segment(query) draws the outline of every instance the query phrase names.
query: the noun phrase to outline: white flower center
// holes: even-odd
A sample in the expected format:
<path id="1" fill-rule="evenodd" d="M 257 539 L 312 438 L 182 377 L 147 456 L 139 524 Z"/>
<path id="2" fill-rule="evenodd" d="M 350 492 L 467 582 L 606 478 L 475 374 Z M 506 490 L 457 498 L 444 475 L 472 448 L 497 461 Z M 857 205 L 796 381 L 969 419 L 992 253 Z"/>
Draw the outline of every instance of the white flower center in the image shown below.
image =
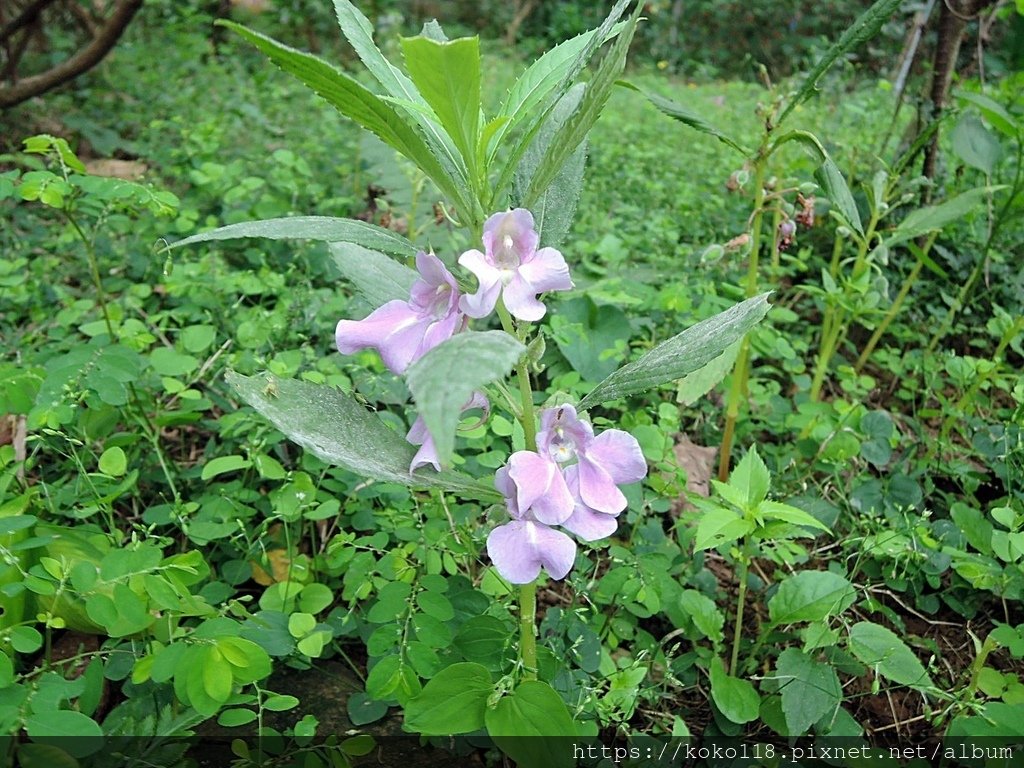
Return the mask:
<path id="1" fill-rule="evenodd" d="M 565 430 L 561 427 L 557 427 L 553 430 L 554 434 L 549 443 L 549 447 L 548 451 L 551 458 L 559 463 L 564 463 L 574 458 L 577 452 L 575 442 L 572 438 L 565 435 Z"/>

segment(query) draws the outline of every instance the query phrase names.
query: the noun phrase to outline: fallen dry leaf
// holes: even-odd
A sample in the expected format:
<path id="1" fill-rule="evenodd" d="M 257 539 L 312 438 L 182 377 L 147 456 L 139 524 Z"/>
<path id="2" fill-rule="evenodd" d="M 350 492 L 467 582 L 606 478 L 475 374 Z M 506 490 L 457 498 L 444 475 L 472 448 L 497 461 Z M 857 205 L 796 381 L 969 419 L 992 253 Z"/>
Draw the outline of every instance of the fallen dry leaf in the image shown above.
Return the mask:
<path id="1" fill-rule="evenodd" d="M 687 476 L 687 490 L 707 498 L 710 492 L 709 482 L 713 474 L 714 461 L 719 449 L 713 447 L 705 447 L 692 442 L 686 435 L 680 435 L 674 449 L 675 454 L 679 467 L 685 471 Z M 683 495 L 678 501 L 675 511 L 689 511 L 695 509 Z"/>

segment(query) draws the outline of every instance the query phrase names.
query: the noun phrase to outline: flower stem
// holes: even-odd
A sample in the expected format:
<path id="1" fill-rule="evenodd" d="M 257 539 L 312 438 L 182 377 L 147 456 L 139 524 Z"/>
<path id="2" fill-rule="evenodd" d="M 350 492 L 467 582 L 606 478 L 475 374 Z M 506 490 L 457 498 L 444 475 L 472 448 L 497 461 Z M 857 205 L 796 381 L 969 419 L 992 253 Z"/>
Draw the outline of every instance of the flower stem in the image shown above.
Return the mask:
<path id="1" fill-rule="evenodd" d="M 536 620 L 536 581 L 520 586 L 519 594 L 520 612 L 520 659 L 524 669 L 525 678 L 532 680 L 537 678 L 537 657 L 535 624 Z"/>
<path id="2" fill-rule="evenodd" d="M 537 677 L 536 619 L 536 586 L 536 580 L 519 586 L 519 611 L 520 633 L 519 655 L 526 679 L 533 680 Z M 520 423 L 523 429 L 525 448 L 530 451 L 536 451 L 536 425 L 532 389 L 529 376 L 528 363 L 525 358 L 520 360 L 516 367 L 516 371 L 521 399 Z M 503 329 L 512 336 L 521 340 L 510 314 L 500 296 L 495 307 Z"/>

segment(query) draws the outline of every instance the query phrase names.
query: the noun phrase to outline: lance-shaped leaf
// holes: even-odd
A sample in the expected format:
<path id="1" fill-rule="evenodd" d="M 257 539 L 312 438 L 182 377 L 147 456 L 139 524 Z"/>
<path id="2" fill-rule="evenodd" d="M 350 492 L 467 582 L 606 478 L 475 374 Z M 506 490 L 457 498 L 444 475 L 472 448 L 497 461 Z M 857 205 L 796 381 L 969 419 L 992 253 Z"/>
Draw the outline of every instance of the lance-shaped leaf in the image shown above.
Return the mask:
<path id="1" fill-rule="evenodd" d="M 443 467 L 449 463 L 454 449 L 455 434 L 461 412 L 475 391 L 507 374 L 527 349 L 511 335 L 501 331 L 459 333 L 431 350 L 409 367 L 406 373 L 406 381 L 433 441 Z"/>
<path id="2" fill-rule="evenodd" d="M 752 154 L 735 140 L 707 121 L 698 114 L 676 101 L 662 96 L 645 91 L 638 86 L 626 80 L 619 80 L 618 85 L 635 91 L 641 94 L 654 106 L 668 116 L 673 118 L 694 129 L 712 136 L 746 157 Z"/>
<path id="3" fill-rule="evenodd" d="M 453 178 L 444 168 L 419 133 L 402 119 L 392 106 L 371 92 L 355 80 L 317 57 L 286 46 L 268 37 L 231 22 L 219 21 L 221 25 L 226 26 L 245 38 L 265 54 L 282 69 L 299 79 L 347 117 L 375 134 L 390 146 L 416 164 L 460 210 L 469 210 L 463 197 L 464 179 Z"/>
<path id="4" fill-rule="evenodd" d="M 269 374 L 249 377 L 229 371 L 225 378 L 242 399 L 254 408 L 290 439 L 323 460 L 368 478 L 399 483 L 413 487 L 438 487 L 467 497 L 490 501 L 499 497 L 491 486 L 460 473 L 453 472 L 410 474 L 409 467 L 416 450 L 401 435 L 390 428 L 375 414 L 344 393 L 331 387 L 292 379 L 279 379 Z"/>
<path id="5" fill-rule="evenodd" d="M 562 70 L 556 83 L 543 98 L 529 99 L 531 106 L 528 110 L 525 103 L 520 105 L 506 123 L 499 125 L 491 141 L 490 156 L 492 160 L 498 147 L 503 144 L 502 137 L 519 118 L 532 118 L 519 138 L 512 146 L 498 180 L 494 186 L 495 199 L 506 190 L 525 151 L 533 140 L 555 105 L 568 91 L 579 74 L 601 44 L 613 35 L 613 29 L 630 0 L 619 0 L 602 23 L 587 40 L 582 49 Z"/>
<path id="6" fill-rule="evenodd" d="M 900 6 L 902 0 L 878 0 L 853 23 L 833 46 L 822 57 L 807 76 L 797 93 L 789 101 L 775 124 L 780 125 L 794 108 L 815 93 L 819 79 L 839 58 L 876 35 L 884 24 Z"/>
<path id="7" fill-rule="evenodd" d="M 927 233 L 943 229 L 947 225 L 964 216 L 990 195 L 995 192 L 1007 188 L 1003 185 L 977 188 L 958 195 L 940 204 L 914 210 L 885 238 L 884 245 L 890 247 Z"/>
<path id="8" fill-rule="evenodd" d="M 790 141 L 795 141 L 808 150 L 820 165 L 815 172 L 815 179 L 834 206 L 836 212 L 847 226 L 863 236 L 864 232 L 858 209 L 844 176 L 816 136 L 807 131 L 797 130 L 785 134 L 778 139 L 773 146 L 773 150 Z"/>
<path id="9" fill-rule="evenodd" d="M 409 78 L 387 60 L 373 41 L 373 24 L 348 0 L 335 0 L 334 4 L 337 18 L 342 32 L 368 70 L 388 95 L 398 103 L 409 104 L 409 114 L 421 128 L 448 173 L 454 178 L 466 178 L 465 169 L 460 162 L 451 140 L 436 124 L 436 117 L 423 97 Z"/>
<path id="10" fill-rule="evenodd" d="M 548 103 L 546 98 L 553 92 L 557 93 L 553 103 L 560 99 L 597 47 L 621 32 L 625 23 L 614 24 L 628 4 L 628 0 L 619 0 L 601 26 L 558 44 L 533 62 L 510 89 L 498 113 L 504 121 L 497 130 L 490 144 L 492 154 L 496 150 L 505 134 L 513 129 L 524 119 L 535 114 L 538 108 Z"/>
<path id="11" fill-rule="evenodd" d="M 401 42 L 407 68 L 415 84 L 462 155 L 471 178 L 475 178 L 480 119 L 480 91 L 481 87 L 479 38 L 473 37 L 441 42 L 422 36 L 403 38 Z"/>
<path id="12" fill-rule="evenodd" d="M 398 262 L 386 255 L 351 243 L 331 243 L 329 248 L 333 262 L 341 273 L 372 306 L 378 307 L 394 299 L 408 300 L 410 296 L 410 289 L 419 276 L 416 271 Z"/>
<path id="13" fill-rule="evenodd" d="M 605 402 L 641 392 L 667 382 L 676 380 L 702 367 L 722 353 L 761 320 L 770 308 L 766 293 L 747 300 L 693 326 L 653 348 L 637 360 L 624 366 L 605 379 L 580 402 L 580 410 Z"/>
<path id="14" fill-rule="evenodd" d="M 587 144 L 585 139 L 557 174 L 549 186 L 533 204 L 531 209 L 542 246 L 557 248 L 571 226 L 581 191 L 586 161 Z M 513 196 L 518 205 L 526 206 L 525 195 L 533 177 L 555 134 L 578 106 L 586 86 L 581 83 L 573 87 L 557 104 L 542 127 L 537 137 L 525 153 L 516 172 L 513 187 Z"/>
<path id="15" fill-rule="evenodd" d="M 979 93 L 959 91 L 956 95 L 957 99 L 970 104 L 977 108 L 985 119 L 995 128 L 1010 138 L 1017 138 L 1021 130 L 1020 126 L 1003 106 L 989 97 Z"/>
<path id="16" fill-rule="evenodd" d="M 530 209 L 551 184 L 575 151 L 581 144 L 600 115 L 609 98 L 615 83 L 625 67 L 626 56 L 644 5 L 639 2 L 633 14 L 602 60 L 586 88 L 578 106 L 555 132 L 533 176 L 529 187 L 523 199 L 525 206 Z"/>
<path id="17" fill-rule="evenodd" d="M 349 242 L 371 249 L 404 257 L 414 256 L 418 250 L 408 239 L 392 231 L 367 223 L 349 219 L 315 216 L 299 216 L 238 223 L 194 235 L 171 244 L 170 249 L 203 242 L 243 238 L 288 239 L 301 239 L 325 242 Z"/>

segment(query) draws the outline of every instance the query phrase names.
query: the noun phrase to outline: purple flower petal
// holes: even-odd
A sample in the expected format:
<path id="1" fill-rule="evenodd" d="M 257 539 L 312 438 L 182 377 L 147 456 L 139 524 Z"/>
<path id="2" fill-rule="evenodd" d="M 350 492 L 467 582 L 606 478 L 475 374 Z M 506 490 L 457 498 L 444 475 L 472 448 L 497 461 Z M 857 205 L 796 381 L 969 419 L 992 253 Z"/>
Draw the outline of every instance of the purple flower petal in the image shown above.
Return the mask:
<path id="1" fill-rule="evenodd" d="M 569 273 L 568 266 L 562 254 L 554 248 L 546 247 L 537 251 L 531 259 L 520 267 L 519 275 L 530 284 L 536 293 L 551 291 L 571 290 L 574 286 Z"/>
<path id="2" fill-rule="evenodd" d="M 529 451 L 518 451 L 511 456 L 508 463 L 508 476 L 514 482 L 516 489 L 515 497 L 518 510 L 523 514 L 530 513 L 535 520 L 550 525 L 559 524 L 571 514 L 575 503 L 558 467 L 555 463 Z"/>
<path id="3" fill-rule="evenodd" d="M 541 429 L 537 436 L 538 450 L 541 454 L 561 463 L 570 461 L 580 454 L 584 453 L 595 437 L 590 423 L 580 420 L 573 405 L 566 405 L 545 409 L 541 415 Z"/>
<path id="4" fill-rule="evenodd" d="M 511 315 L 523 321 L 532 322 L 540 320 L 546 313 L 546 306 L 536 299 L 537 290 L 519 276 L 515 276 L 504 288 L 502 294 L 505 305 Z"/>
<path id="5" fill-rule="evenodd" d="M 361 321 L 340 320 L 336 328 L 336 344 L 341 354 L 351 354 L 369 347 L 382 351 L 394 342 L 392 338 L 398 336 L 402 348 L 390 356 L 394 365 L 384 361 L 393 372 L 401 373 L 407 365 L 418 344 L 417 334 L 422 321 L 418 315 L 407 303 L 400 300 L 393 300 L 381 306 Z M 410 343 L 414 339 L 415 343 L 410 350 Z M 408 335 L 410 342 L 405 341 Z"/>
<path id="6" fill-rule="evenodd" d="M 410 472 L 414 472 L 417 468 L 430 464 L 437 472 L 441 470 L 440 463 L 433 440 L 428 431 L 422 417 L 417 417 L 406 436 L 406 440 L 412 444 L 421 446 L 415 455 L 410 466 Z"/>
<path id="7" fill-rule="evenodd" d="M 599 512 L 616 515 L 626 508 L 627 504 L 626 498 L 618 488 L 609 473 L 600 465 L 595 463 L 585 456 L 581 456 L 577 467 L 579 482 L 579 497 L 585 505 Z"/>
<path id="8" fill-rule="evenodd" d="M 534 218 L 528 210 L 521 208 L 494 214 L 486 220 L 483 231 L 483 241 L 488 254 L 497 263 L 513 262 L 516 267 L 534 254 L 539 244 L 539 236 L 534 227 Z"/>
<path id="9" fill-rule="evenodd" d="M 595 511 L 581 504 L 577 506 L 572 515 L 562 523 L 562 527 L 574 534 L 584 541 L 591 542 L 606 538 L 614 534 L 617 529 L 618 523 L 616 516 Z"/>
<path id="10" fill-rule="evenodd" d="M 556 580 L 564 578 L 571 569 L 575 559 L 576 545 L 567 535 L 539 523 L 527 520 L 516 520 L 491 530 L 487 540 L 488 553 L 496 569 L 505 579 L 514 584 L 527 584 L 537 579 L 542 565 L 550 576 Z"/>
<path id="11" fill-rule="evenodd" d="M 621 430 L 611 429 L 601 433 L 586 448 L 587 458 L 592 462 L 601 466 L 618 485 L 637 482 L 647 475 L 647 465 L 638 442 L 632 435 Z"/>
<path id="12" fill-rule="evenodd" d="M 470 250 L 461 255 L 458 262 L 477 277 L 479 286 L 476 293 L 463 295 L 460 302 L 460 308 L 468 317 L 479 318 L 487 316 L 493 311 L 502 288 L 501 273 L 490 263 L 485 255 L 476 250 Z"/>

